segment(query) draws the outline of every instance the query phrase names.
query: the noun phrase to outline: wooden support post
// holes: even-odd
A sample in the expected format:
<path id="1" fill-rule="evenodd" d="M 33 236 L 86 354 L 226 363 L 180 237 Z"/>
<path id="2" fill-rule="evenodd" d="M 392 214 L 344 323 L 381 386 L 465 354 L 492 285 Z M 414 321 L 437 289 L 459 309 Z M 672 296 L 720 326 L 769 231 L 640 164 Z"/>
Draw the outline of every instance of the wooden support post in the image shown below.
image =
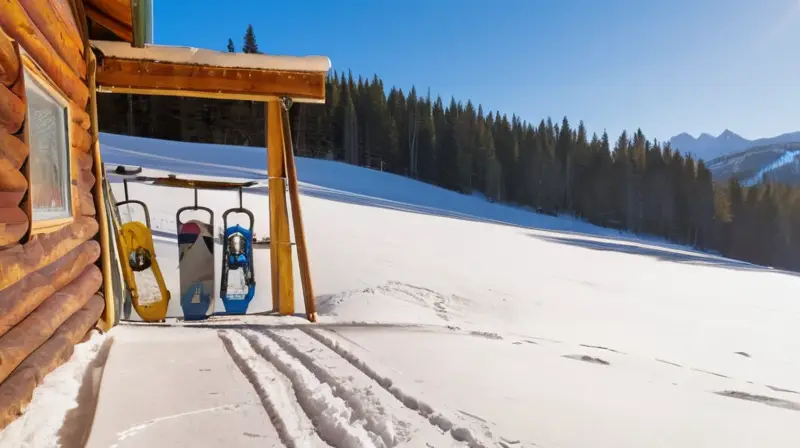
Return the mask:
<path id="1" fill-rule="evenodd" d="M 277 100 L 266 103 L 266 122 L 268 165 L 269 206 L 270 214 L 270 246 L 272 285 L 273 311 L 277 311 L 282 315 L 289 315 L 294 314 L 294 304 L 292 258 L 286 196 L 286 172 L 284 158 L 284 146 L 281 105 Z"/>
<path id="2" fill-rule="evenodd" d="M 301 279 L 303 290 L 305 308 L 307 319 L 312 322 L 316 322 L 316 310 L 315 299 L 312 286 L 308 254 L 299 199 L 299 191 L 295 160 L 291 136 L 288 113 L 289 104 L 286 103 L 291 100 L 286 99 L 282 107 L 285 162 L 287 174 L 289 194 L 291 200 L 292 218 L 296 243 Z"/>

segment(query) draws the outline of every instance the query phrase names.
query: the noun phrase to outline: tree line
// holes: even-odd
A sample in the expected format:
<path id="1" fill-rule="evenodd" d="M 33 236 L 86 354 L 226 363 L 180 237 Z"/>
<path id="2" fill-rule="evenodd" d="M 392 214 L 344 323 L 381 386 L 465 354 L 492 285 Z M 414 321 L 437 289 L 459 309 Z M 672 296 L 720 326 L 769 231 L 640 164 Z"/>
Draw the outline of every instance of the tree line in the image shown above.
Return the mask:
<path id="1" fill-rule="evenodd" d="M 555 124 L 550 118 L 533 123 L 495 111 L 484 111 L 481 105 L 420 94 L 413 86 L 407 93 L 396 87 L 387 90 L 378 75 L 368 79 L 334 71 L 327 78 L 325 105 L 295 104 L 290 110 L 294 147 L 299 156 L 326 158 L 398 174 L 466 194 L 481 193 L 488 199 L 529 207 L 540 213 L 571 215 L 602 226 L 656 236 L 742 260 L 787 269 L 800 270 L 800 189 L 767 182 L 746 189 L 735 181 L 715 182 L 704 162 L 675 150 L 666 142 L 647 139 L 640 129 L 630 135 L 626 130 L 611 142 L 607 133 L 590 135 L 581 121 L 576 126 L 565 117 Z M 102 120 L 104 131 L 176 140 L 256 146 L 265 145 L 264 108 L 259 103 L 170 97 L 103 95 L 99 104 L 104 113 L 121 119 Z M 242 52 L 259 53 L 251 25 L 244 36 Z M 237 51 L 230 38 L 227 51 Z"/>

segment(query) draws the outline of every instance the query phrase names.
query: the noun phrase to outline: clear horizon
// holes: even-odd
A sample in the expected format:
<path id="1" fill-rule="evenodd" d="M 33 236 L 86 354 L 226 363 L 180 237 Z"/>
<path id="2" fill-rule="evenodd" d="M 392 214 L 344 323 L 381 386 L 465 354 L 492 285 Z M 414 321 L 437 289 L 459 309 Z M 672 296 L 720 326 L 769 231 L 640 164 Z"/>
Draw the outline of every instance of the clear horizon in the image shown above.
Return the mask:
<path id="1" fill-rule="evenodd" d="M 476 0 L 410 0 L 399 4 L 351 0 L 333 6 L 320 0 L 263 4 L 256 0 L 229 1 L 224 12 L 217 1 L 195 0 L 191 9 L 181 8 L 182 1 L 154 1 L 155 44 L 184 45 L 224 50 L 229 37 L 239 50 L 248 24 L 253 24 L 260 50 L 271 54 L 324 55 L 331 58 L 333 69 L 371 78 L 376 73 L 388 87 L 395 86 L 407 92 L 412 85 L 435 96 L 483 105 L 484 109 L 517 116 L 534 124 L 547 117 L 560 121 L 564 115 L 574 124 L 582 120 L 590 133 L 607 131 L 613 139 L 625 128 L 631 133 L 640 127 L 647 137 L 662 141 L 684 132 L 696 137 L 703 132 L 718 137 L 726 128 L 750 140 L 798 131 L 797 113 L 790 113 L 791 104 L 800 104 L 800 59 L 792 57 L 800 53 L 800 0 L 740 0 L 735 7 L 722 0 L 652 2 L 573 0 L 557 2 L 496 2 L 490 7 Z"/>

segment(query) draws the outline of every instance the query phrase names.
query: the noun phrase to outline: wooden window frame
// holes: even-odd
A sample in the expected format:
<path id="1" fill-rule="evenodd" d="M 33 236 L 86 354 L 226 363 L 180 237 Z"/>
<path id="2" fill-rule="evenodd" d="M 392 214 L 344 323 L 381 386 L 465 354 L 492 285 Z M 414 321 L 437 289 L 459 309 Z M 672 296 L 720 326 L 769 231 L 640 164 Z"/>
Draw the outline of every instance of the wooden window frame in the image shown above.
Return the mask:
<path id="1" fill-rule="evenodd" d="M 24 141 L 29 149 L 29 156 L 25 166 L 25 175 L 28 182 L 28 198 L 25 205 L 25 211 L 30 222 L 30 235 L 50 233 L 58 230 L 73 223 L 79 214 L 78 167 L 73 158 L 73 150 L 70 138 L 71 126 L 76 126 L 72 121 L 72 115 L 69 98 L 44 71 L 26 51 L 20 47 L 20 58 L 22 67 L 20 78 L 25 96 L 26 113 L 23 131 Z M 50 95 L 54 101 L 65 109 L 65 135 L 67 168 L 69 169 L 69 205 L 70 217 L 35 220 L 33 216 L 33 207 L 32 192 L 36 187 L 31 183 L 30 160 L 33 149 L 30 144 L 29 112 L 27 95 L 26 75 L 35 80 L 40 88 Z"/>

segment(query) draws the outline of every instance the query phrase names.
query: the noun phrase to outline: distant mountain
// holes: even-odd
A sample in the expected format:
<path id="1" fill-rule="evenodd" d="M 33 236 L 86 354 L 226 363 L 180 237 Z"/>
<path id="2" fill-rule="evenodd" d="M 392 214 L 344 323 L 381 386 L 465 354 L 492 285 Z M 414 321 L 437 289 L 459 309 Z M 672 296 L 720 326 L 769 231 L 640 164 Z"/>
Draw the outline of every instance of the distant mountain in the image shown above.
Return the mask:
<path id="1" fill-rule="evenodd" d="M 734 177 L 738 179 L 746 186 L 750 186 L 761 181 L 765 174 L 770 180 L 795 185 L 800 185 L 800 142 L 792 143 L 775 143 L 754 147 L 738 153 L 729 154 L 710 161 L 706 164 L 715 179 L 722 180 Z"/>
<path id="2" fill-rule="evenodd" d="M 718 136 L 714 137 L 704 132 L 697 139 L 686 133 L 682 133 L 670 139 L 670 143 L 673 148 L 685 153 L 690 153 L 696 158 L 709 161 L 725 155 L 739 153 L 752 148 L 800 142 L 800 132 L 787 133 L 775 137 L 749 140 L 727 129 Z"/>

